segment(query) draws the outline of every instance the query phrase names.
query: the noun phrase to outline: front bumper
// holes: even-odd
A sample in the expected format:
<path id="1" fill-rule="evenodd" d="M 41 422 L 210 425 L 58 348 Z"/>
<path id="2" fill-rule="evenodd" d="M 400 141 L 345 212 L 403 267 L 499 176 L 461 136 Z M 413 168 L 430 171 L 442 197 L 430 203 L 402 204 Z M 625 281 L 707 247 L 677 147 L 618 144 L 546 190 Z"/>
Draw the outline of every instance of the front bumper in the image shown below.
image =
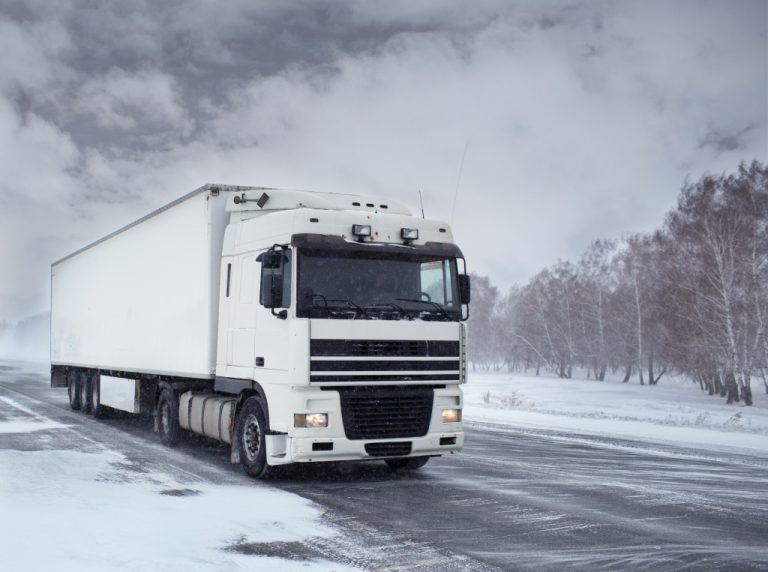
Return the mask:
<path id="1" fill-rule="evenodd" d="M 391 439 L 351 440 L 344 437 L 333 438 L 291 437 L 284 435 L 267 435 L 267 460 L 269 465 L 279 465 L 300 462 L 317 462 L 357 460 L 382 460 L 388 458 L 393 458 L 448 455 L 458 453 L 463 447 L 465 433 L 461 430 L 431 433 L 421 437 Z M 411 443 L 411 453 L 406 455 L 398 454 L 390 456 L 372 455 L 366 451 L 366 444 L 406 443 Z"/>

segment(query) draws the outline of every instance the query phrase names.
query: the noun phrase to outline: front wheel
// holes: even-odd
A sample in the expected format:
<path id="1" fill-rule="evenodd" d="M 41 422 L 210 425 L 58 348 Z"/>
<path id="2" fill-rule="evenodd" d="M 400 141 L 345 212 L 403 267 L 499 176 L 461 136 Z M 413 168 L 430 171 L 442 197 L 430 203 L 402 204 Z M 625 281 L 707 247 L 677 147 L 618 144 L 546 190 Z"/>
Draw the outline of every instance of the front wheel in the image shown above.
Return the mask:
<path id="1" fill-rule="evenodd" d="M 157 420 L 158 430 L 162 443 L 169 447 L 173 447 L 179 442 L 181 435 L 181 430 L 178 419 L 178 401 L 174 392 L 167 388 L 163 389 L 158 400 L 157 411 Z"/>
<path id="2" fill-rule="evenodd" d="M 389 468 L 394 472 L 406 472 L 419 469 L 425 465 L 429 461 L 429 457 L 417 457 L 394 459 L 388 459 L 385 461 Z"/>
<path id="3" fill-rule="evenodd" d="M 264 411 L 261 402 L 258 398 L 252 397 L 246 400 L 237 416 L 235 436 L 242 467 L 247 474 L 256 478 L 264 478 L 270 476 L 271 471 L 266 459 L 266 435 L 268 428 Z"/>

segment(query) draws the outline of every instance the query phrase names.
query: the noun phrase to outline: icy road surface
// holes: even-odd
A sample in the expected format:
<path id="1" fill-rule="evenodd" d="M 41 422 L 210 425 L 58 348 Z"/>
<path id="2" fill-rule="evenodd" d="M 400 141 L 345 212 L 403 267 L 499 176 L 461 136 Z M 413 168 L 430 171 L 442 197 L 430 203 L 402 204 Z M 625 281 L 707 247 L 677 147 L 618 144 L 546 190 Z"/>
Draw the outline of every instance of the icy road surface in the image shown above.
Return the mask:
<path id="1" fill-rule="evenodd" d="M 280 480 L 254 483 L 229 463 L 227 448 L 201 439 L 190 439 L 174 451 L 161 446 L 145 420 L 125 419 L 96 420 L 69 409 L 64 389 L 50 389 L 45 372 L 20 364 L 0 364 L 0 552 L 4 568 L 35 570 L 149 570 L 528 570 L 599 569 L 664 570 L 768 570 L 768 460 L 763 456 L 725 453 L 562 432 L 473 425 L 467 426 L 467 447 L 462 455 L 431 461 L 420 473 L 393 477 L 381 462 L 287 469 Z"/>

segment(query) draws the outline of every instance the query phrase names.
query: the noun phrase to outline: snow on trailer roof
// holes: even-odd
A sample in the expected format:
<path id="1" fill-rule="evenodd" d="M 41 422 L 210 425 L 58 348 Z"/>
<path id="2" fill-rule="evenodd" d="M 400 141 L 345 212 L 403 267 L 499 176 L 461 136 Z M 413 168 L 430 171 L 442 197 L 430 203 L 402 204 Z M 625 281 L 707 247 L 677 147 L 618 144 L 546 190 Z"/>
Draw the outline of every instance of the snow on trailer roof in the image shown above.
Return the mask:
<path id="1" fill-rule="evenodd" d="M 395 201 L 377 199 L 350 194 L 281 189 L 268 187 L 229 185 L 222 184 L 206 184 L 159 208 L 123 227 L 79 249 L 52 263 L 52 267 L 73 257 L 141 223 L 199 194 L 209 192 L 216 194 L 223 192 L 232 192 L 241 199 L 238 203 L 228 201 L 226 208 L 227 212 L 262 210 L 285 210 L 297 208 L 309 208 L 333 210 L 355 210 L 374 211 L 408 215 L 412 214 L 408 208 Z M 268 196 L 268 200 L 260 205 L 260 199 L 265 192 Z"/>

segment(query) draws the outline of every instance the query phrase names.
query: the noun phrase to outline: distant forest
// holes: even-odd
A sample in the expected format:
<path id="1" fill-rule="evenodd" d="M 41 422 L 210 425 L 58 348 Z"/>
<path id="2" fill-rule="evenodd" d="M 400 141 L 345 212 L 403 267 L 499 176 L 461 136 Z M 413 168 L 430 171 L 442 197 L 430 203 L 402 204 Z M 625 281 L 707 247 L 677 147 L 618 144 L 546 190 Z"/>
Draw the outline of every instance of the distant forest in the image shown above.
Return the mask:
<path id="1" fill-rule="evenodd" d="M 686 375 L 704 391 L 725 398 L 727 402 L 752 404 L 752 378 L 760 379 L 768 391 L 768 169 L 760 163 L 742 164 L 735 174 L 708 175 L 682 188 L 676 208 L 668 214 L 662 227 L 654 232 L 629 236 L 619 241 L 595 240 L 577 262 L 562 261 L 538 273 L 525 286 L 514 286 L 504 295 L 485 276 L 473 275 L 469 341 L 471 358 L 474 369 L 542 370 L 570 379 L 577 368 L 593 379 L 604 380 L 607 370 L 623 375 L 623 381 L 654 385 L 671 372 Z"/>

